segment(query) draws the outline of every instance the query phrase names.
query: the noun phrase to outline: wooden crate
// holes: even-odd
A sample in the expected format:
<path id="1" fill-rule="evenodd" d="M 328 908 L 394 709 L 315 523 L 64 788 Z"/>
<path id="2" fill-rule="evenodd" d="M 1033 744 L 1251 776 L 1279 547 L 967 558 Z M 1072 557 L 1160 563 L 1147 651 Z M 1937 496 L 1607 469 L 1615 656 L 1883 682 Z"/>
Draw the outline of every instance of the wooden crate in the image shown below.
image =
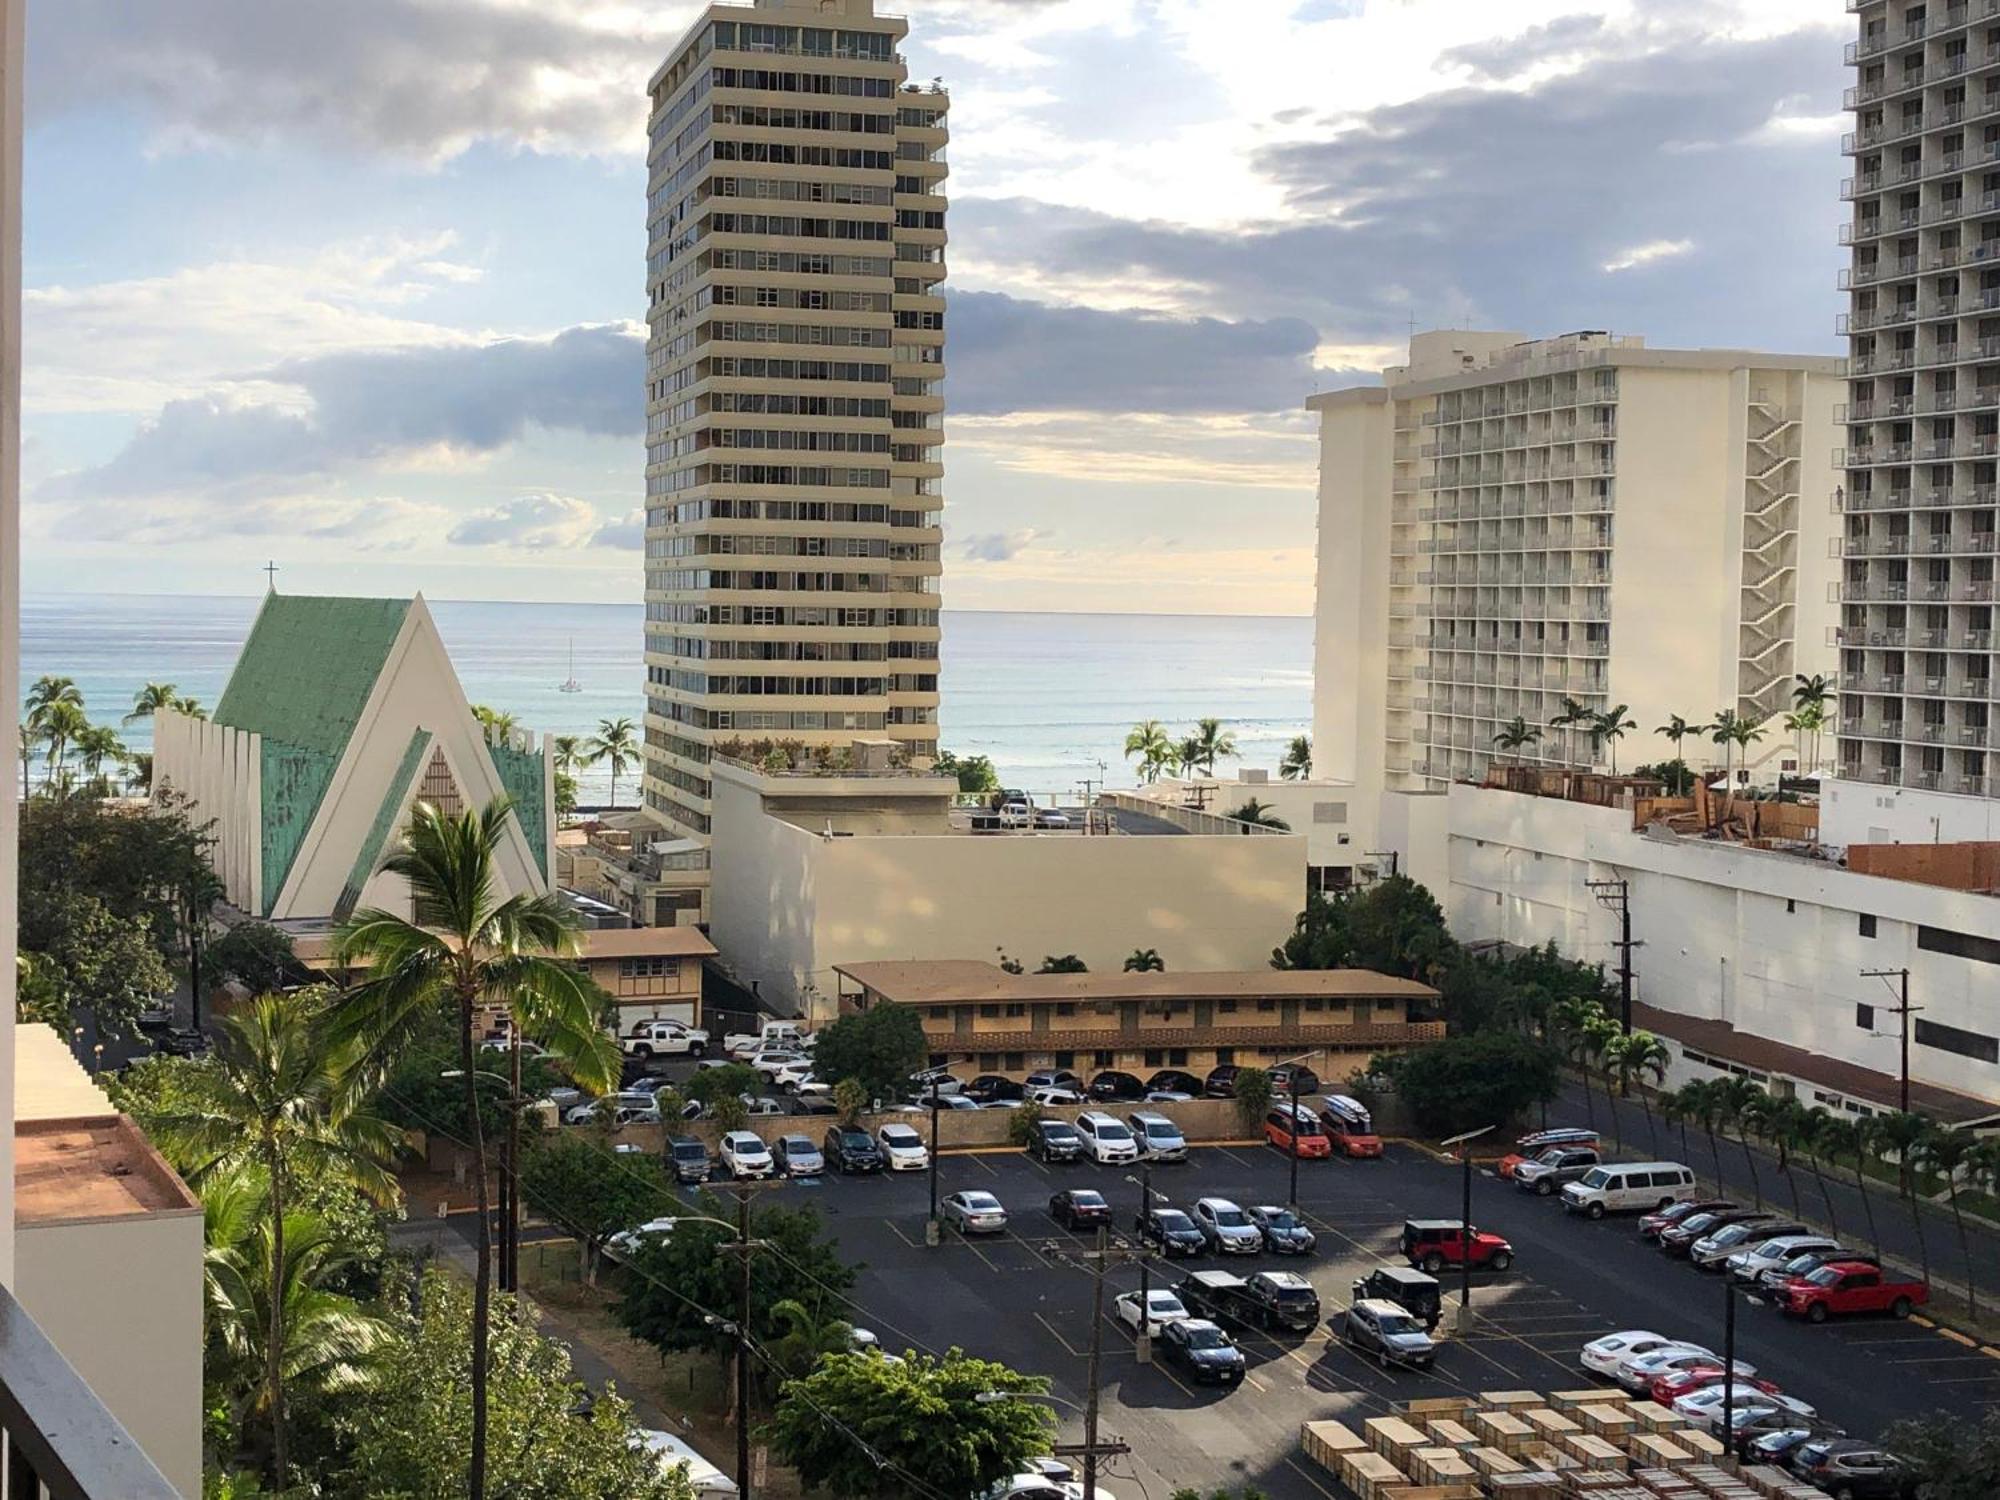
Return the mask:
<path id="1" fill-rule="evenodd" d="M 1523 1445 L 1519 1458 L 1535 1467 L 1555 1471 L 1567 1471 L 1580 1467 L 1574 1457 L 1551 1443 L 1543 1441 L 1531 1441 Z"/>
<path id="2" fill-rule="evenodd" d="M 1518 1473 L 1499 1474 L 1489 1477 L 1485 1483 L 1486 1492 L 1495 1500 L 1562 1500 L 1563 1489 L 1560 1477 L 1551 1472 L 1530 1470 Z"/>
<path id="3" fill-rule="evenodd" d="M 1469 1424 L 1482 1438 L 1486 1444 L 1510 1455 L 1518 1455 L 1524 1445 L 1533 1439 L 1533 1430 L 1516 1412 L 1503 1410 L 1473 1412 Z"/>
<path id="4" fill-rule="evenodd" d="M 1462 1418 L 1479 1405 L 1472 1397 L 1436 1397 L 1409 1400 L 1395 1404 L 1394 1411 L 1398 1414 L 1415 1420 L 1432 1417 Z"/>
<path id="5" fill-rule="evenodd" d="M 1587 1389 L 1568 1390 L 1550 1393 L 1545 1404 L 1561 1411 L 1569 1411 L 1583 1406 L 1603 1404 L 1609 1401 L 1614 1402 L 1620 1399 L 1620 1394 L 1600 1386 Z"/>
<path id="6" fill-rule="evenodd" d="M 1582 1433 L 1582 1427 L 1569 1416 L 1545 1406 L 1526 1410 L 1520 1413 L 1540 1440 L 1553 1442 L 1563 1437 Z"/>
<path id="7" fill-rule="evenodd" d="M 1412 1451 L 1429 1445 L 1429 1441 L 1423 1432 L 1403 1419 L 1395 1417 L 1374 1417 L 1365 1420 L 1364 1427 L 1369 1448 L 1401 1466 L 1403 1459 Z"/>
<path id="8" fill-rule="evenodd" d="M 1636 1419 L 1628 1407 L 1591 1404 L 1576 1408 L 1571 1415 L 1581 1422 L 1587 1433 L 1615 1442 L 1620 1441 L 1636 1429 Z"/>
<path id="9" fill-rule="evenodd" d="M 1617 1446 L 1601 1437 L 1586 1433 L 1578 1433 L 1565 1436 L 1559 1440 L 1563 1450 L 1573 1455 L 1583 1468 L 1614 1471 L 1622 1475 L 1625 1469 L 1625 1455 Z"/>
<path id="10" fill-rule="evenodd" d="M 1674 1441 L 1681 1446 L 1688 1448 L 1699 1460 L 1712 1461 L 1724 1456 L 1724 1446 L 1719 1440 L 1705 1431 L 1691 1426 L 1675 1432 Z M 1719 1469 L 1715 1471 L 1718 1478 L 1727 1479 Z"/>
<path id="11" fill-rule="evenodd" d="M 1367 1445 L 1364 1439 L 1343 1423 L 1333 1420 L 1320 1420 L 1305 1423 L 1302 1430 L 1302 1444 L 1309 1458 L 1329 1470 L 1336 1470 L 1339 1456 L 1345 1453 L 1365 1450 Z"/>
<path id="12" fill-rule="evenodd" d="M 1634 1401 L 1626 1409 L 1639 1431 L 1666 1434 L 1680 1431 L 1690 1425 L 1689 1419 L 1667 1407 L 1650 1400 Z"/>
<path id="13" fill-rule="evenodd" d="M 1547 1404 L 1546 1397 L 1537 1392 L 1517 1390 L 1481 1392 L 1478 1399 L 1480 1406 L 1488 1409 L 1505 1410 L 1518 1410 L 1542 1407 Z"/>
<path id="14" fill-rule="evenodd" d="M 1471 1430 L 1458 1421 L 1447 1417 L 1440 1417 L 1426 1420 L 1422 1424 L 1435 1445 L 1455 1449 L 1465 1449 L 1480 1446 L 1480 1440 Z"/>
<path id="15" fill-rule="evenodd" d="M 1651 1467 L 1667 1471 L 1681 1470 L 1695 1460 L 1691 1450 L 1662 1435 L 1647 1433 L 1633 1433 L 1626 1438 L 1626 1450 L 1636 1466 Z"/>
<path id="16" fill-rule="evenodd" d="M 1340 1478 L 1363 1500 L 1384 1500 L 1408 1486 L 1404 1472 L 1382 1455 L 1368 1450 L 1357 1450 L 1341 1454 L 1339 1460 Z"/>
<path id="17" fill-rule="evenodd" d="M 1481 1475 L 1488 1477 L 1526 1473 L 1526 1466 L 1518 1460 L 1496 1448 L 1481 1445 L 1464 1451 L 1464 1456 Z"/>

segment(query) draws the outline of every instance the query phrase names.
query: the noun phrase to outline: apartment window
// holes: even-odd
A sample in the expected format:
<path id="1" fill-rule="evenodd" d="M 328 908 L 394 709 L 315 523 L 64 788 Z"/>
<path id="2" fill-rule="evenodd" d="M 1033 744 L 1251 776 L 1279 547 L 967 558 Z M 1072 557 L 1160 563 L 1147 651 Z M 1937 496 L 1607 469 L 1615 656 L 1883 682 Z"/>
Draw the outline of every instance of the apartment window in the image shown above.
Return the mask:
<path id="1" fill-rule="evenodd" d="M 1947 1051 L 1989 1064 L 2000 1063 L 2000 1039 L 1936 1022 L 1919 1018 L 1914 1022 L 1913 1035 L 1918 1044 Z"/>
<path id="2" fill-rule="evenodd" d="M 619 974 L 621 978 L 676 977 L 678 970 L 677 960 L 663 957 L 622 958 L 619 962 Z"/>
<path id="3" fill-rule="evenodd" d="M 1074 1017 L 1077 1013 L 1077 1004 L 1073 1002 L 1058 1002 L 1055 1006 L 1055 1014 L 1059 1017 Z"/>
<path id="4" fill-rule="evenodd" d="M 981 1072 L 993 1072 L 999 1067 L 999 1054 L 982 1053 L 976 1055 L 975 1066 Z"/>
<path id="5" fill-rule="evenodd" d="M 1063 1051 L 1055 1053 L 1055 1066 L 1059 1068 L 1073 1068 L 1075 1064 L 1075 1053 L 1071 1051 Z"/>
<path id="6" fill-rule="evenodd" d="M 1869 914 L 1860 914 L 1858 921 L 1859 934 L 1862 938 L 1873 939 L 1877 937 L 1877 919 L 1875 915 Z"/>
<path id="7" fill-rule="evenodd" d="M 1143 1065 L 1150 1068 L 1157 1068 L 1163 1066 L 1165 1054 L 1162 1049 L 1148 1049 L 1143 1054 Z"/>
<path id="8" fill-rule="evenodd" d="M 1219 1047 L 1215 1050 L 1216 1065 L 1234 1064 L 1235 1048 Z"/>
<path id="9" fill-rule="evenodd" d="M 978 1008 L 978 1015 L 980 1019 L 995 1019 L 1000 1017 L 1002 1007 L 997 1004 L 981 1004 Z"/>
<path id="10" fill-rule="evenodd" d="M 1185 1067 L 1188 1060 L 1188 1050 L 1183 1048 L 1168 1049 L 1168 1065 L 1174 1067 Z"/>
<path id="11" fill-rule="evenodd" d="M 1872 1032 L 1875 1028 L 1875 1007 L 1871 1004 L 1857 1003 L 1855 1007 L 1855 1024 L 1860 1029 Z"/>
<path id="12" fill-rule="evenodd" d="M 1275 1011 L 1277 1007 L 1276 999 L 1264 998 L 1256 1002 L 1257 1013 L 1270 1013 Z"/>
<path id="13" fill-rule="evenodd" d="M 1004 1053 L 1004 1071 L 1014 1072 L 1025 1070 L 1025 1054 L 1018 1052 Z"/>
<path id="14" fill-rule="evenodd" d="M 1232 1015 L 1237 1013 L 1239 1002 L 1233 999 L 1225 999 L 1218 1002 L 1218 1013 L 1226 1015 Z"/>
<path id="15" fill-rule="evenodd" d="M 1921 925 L 1918 932 L 1918 945 L 1920 949 L 1971 959 L 1991 964 L 2000 964 L 2000 941 Z"/>
<path id="16" fill-rule="evenodd" d="M 1344 802 L 1316 802 L 1313 806 L 1313 821 L 1317 824 L 1345 824 L 1348 820 L 1348 805 Z"/>
<path id="17" fill-rule="evenodd" d="M 1789 898 L 1786 901 L 1786 910 L 1787 914 L 1795 914 L 1796 910 L 1796 904 L 1795 899 Z"/>
<path id="18" fill-rule="evenodd" d="M 1112 1051 L 1095 1051 L 1093 1055 L 1092 1067 L 1100 1069 L 1110 1068 L 1114 1065 L 1115 1055 Z"/>

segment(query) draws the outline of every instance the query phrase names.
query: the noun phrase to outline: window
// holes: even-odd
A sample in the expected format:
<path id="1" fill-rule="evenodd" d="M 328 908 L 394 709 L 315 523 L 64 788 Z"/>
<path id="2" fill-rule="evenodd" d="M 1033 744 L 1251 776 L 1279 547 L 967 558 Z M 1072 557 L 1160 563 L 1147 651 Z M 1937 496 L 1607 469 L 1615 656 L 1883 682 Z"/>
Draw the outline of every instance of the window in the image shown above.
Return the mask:
<path id="1" fill-rule="evenodd" d="M 1055 1006 L 1055 1014 L 1059 1017 L 1074 1017 L 1077 1013 L 1077 1006 L 1075 1002 L 1058 1002 Z"/>
<path id="2" fill-rule="evenodd" d="M 2000 1039 L 1919 1018 L 1914 1023 L 1913 1037 L 1919 1044 L 1947 1051 L 1989 1064 L 2000 1063 Z"/>
<path id="3" fill-rule="evenodd" d="M 1234 1060 L 1234 1048 L 1217 1047 L 1215 1051 L 1215 1060 L 1217 1066 L 1233 1064 Z"/>
<path id="4" fill-rule="evenodd" d="M 1055 1054 L 1055 1066 L 1059 1068 L 1073 1068 L 1075 1064 L 1075 1053 L 1071 1051 L 1062 1051 Z"/>
<path id="5" fill-rule="evenodd" d="M 1143 1052 L 1143 1065 L 1150 1068 L 1157 1068 L 1164 1065 L 1164 1051 L 1160 1049 L 1149 1049 Z"/>
<path id="6" fill-rule="evenodd" d="M 1016 1072 L 1024 1070 L 1024 1054 L 1019 1052 L 1009 1052 L 1004 1055 L 1003 1071 Z"/>
<path id="7" fill-rule="evenodd" d="M 1855 1009 L 1855 1023 L 1858 1028 L 1872 1032 L 1875 1028 L 1875 1007 L 1871 1004 L 1857 1003 Z"/>
<path id="8" fill-rule="evenodd" d="M 1095 1051 L 1093 1055 L 1092 1067 L 1100 1069 L 1104 1069 L 1112 1067 L 1115 1061 L 1115 1054 L 1110 1051 Z"/>
<path id="9" fill-rule="evenodd" d="M 1009 1003 L 1004 1008 L 1004 1014 L 1006 1019 L 1016 1019 L 1025 1017 L 1027 1010 L 1027 1005 L 1020 1003 Z"/>
<path id="10" fill-rule="evenodd" d="M 982 1053 L 976 1055 L 975 1066 L 981 1072 L 991 1072 L 997 1070 L 999 1059 L 999 1054 Z"/>
<path id="11" fill-rule="evenodd" d="M 1187 1049 L 1181 1048 L 1168 1049 L 1168 1065 L 1174 1067 L 1185 1067 L 1188 1059 Z"/>
<path id="12" fill-rule="evenodd" d="M 1261 998 L 1256 1003 L 1256 1008 L 1259 1013 L 1270 1013 L 1275 1011 L 1277 1007 L 1277 1000 L 1270 998 Z"/>
<path id="13" fill-rule="evenodd" d="M 1796 914 L 1796 904 L 1795 899 L 1789 898 L 1786 901 L 1786 910 L 1787 914 Z"/>
<path id="14" fill-rule="evenodd" d="M 1002 1007 L 997 1004 L 980 1004 L 977 1012 L 980 1019 L 995 1019 L 1000 1017 Z"/>
<path id="15" fill-rule="evenodd" d="M 1859 918 L 1859 934 L 1862 938 L 1873 939 L 1877 936 L 1877 917 L 1871 914 L 1861 914 Z"/>
<path id="16" fill-rule="evenodd" d="M 647 957 L 624 958 L 619 961 L 619 974 L 620 978 L 675 977 L 678 972 L 677 960 L 655 956 Z"/>
<path id="17" fill-rule="evenodd" d="M 1231 999 L 1225 999 L 1218 1002 L 1218 1013 L 1226 1015 L 1236 1014 L 1238 1008 L 1238 1001 Z"/>
<path id="18" fill-rule="evenodd" d="M 1918 931 L 1918 945 L 1920 949 L 1971 959 L 1992 964 L 2000 964 L 2000 941 L 1921 925 Z"/>

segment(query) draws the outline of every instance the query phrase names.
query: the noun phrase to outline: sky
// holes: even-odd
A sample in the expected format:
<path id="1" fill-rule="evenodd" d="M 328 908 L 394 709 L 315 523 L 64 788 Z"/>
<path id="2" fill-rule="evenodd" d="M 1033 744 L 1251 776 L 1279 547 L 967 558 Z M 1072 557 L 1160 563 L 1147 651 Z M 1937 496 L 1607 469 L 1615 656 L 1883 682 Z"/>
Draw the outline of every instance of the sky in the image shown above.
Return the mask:
<path id="1" fill-rule="evenodd" d="M 1830 0 L 904 0 L 912 76 L 951 90 L 945 604 L 956 608 L 1258 614 L 1311 612 L 1316 445 L 1302 402 L 1396 362 L 1412 328 L 1609 329 L 1655 342 L 1836 354 L 1842 47 L 1852 23 Z M 699 7 L 681 0 L 62 1 L 31 6 L 25 179 L 23 561 L 29 590 L 255 593 L 272 559 L 284 588 L 458 598 L 638 600 L 642 587 L 645 81 Z"/>

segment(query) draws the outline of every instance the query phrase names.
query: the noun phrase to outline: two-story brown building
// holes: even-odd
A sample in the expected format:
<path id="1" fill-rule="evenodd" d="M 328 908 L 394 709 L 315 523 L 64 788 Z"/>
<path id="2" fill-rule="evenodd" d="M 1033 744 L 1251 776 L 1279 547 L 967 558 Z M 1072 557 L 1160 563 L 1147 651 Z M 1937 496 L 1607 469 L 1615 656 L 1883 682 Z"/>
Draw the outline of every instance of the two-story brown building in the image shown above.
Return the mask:
<path id="1" fill-rule="evenodd" d="M 1312 1067 L 1325 1079 L 1341 1079 L 1373 1055 L 1443 1036 L 1443 1023 L 1410 1019 L 1437 1001 L 1437 991 L 1420 983 L 1358 969 L 1132 973 L 1010 974 L 990 962 L 967 961 L 881 961 L 836 965 L 844 1003 L 860 1008 L 886 1000 L 917 1010 L 932 1048 L 931 1064 L 1019 1076 L 1040 1068 L 1117 1069 L 1139 1073 L 1166 1067 L 1200 1073 L 1225 1063 L 1263 1065 L 1317 1051 Z"/>

